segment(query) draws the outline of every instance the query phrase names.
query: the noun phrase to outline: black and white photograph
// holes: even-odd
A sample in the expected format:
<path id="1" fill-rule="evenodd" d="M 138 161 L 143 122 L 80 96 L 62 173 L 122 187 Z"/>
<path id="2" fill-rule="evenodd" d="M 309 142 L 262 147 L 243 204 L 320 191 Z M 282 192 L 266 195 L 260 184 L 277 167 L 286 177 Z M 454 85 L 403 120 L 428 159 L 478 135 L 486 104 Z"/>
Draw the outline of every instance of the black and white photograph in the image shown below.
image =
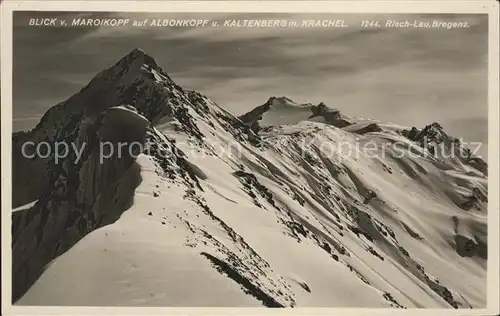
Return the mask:
<path id="1" fill-rule="evenodd" d="M 493 229 L 498 237 L 498 222 L 491 222 L 490 212 L 498 212 L 498 145 L 497 118 L 491 119 L 492 109 L 490 64 L 492 24 L 488 13 L 258 12 L 168 12 L 154 11 L 121 12 L 117 0 L 116 11 L 90 10 L 11 10 L 12 27 L 1 32 L 11 32 L 11 77 L 4 77 L 6 64 L 2 62 L 2 248 L 8 248 L 8 267 L 2 257 L 2 274 L 8 270 L 11 307 L 83 307 L 99 307 L 364 308 L 392 310 L 423 309 L 462 310 L 462 315 L 493 306 L 488 283 L 498 270 L 497 240 L 487 240 Z M 12 91 L 3 90 L 8 80 Z"/>

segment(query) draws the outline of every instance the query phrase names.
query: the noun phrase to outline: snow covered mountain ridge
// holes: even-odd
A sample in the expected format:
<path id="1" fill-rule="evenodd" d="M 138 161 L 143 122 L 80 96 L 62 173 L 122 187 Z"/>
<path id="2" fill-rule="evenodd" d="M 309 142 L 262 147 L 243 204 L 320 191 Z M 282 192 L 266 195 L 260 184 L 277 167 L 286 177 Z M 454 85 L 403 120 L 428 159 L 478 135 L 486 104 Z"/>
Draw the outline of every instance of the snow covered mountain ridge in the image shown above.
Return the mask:
<path id="1" fill-rule="evenodd" d="M 256 306 L 279 307 L 319 306 L 342 307 L 449 308 L 483 308 L 486 303 L 488 165 L 443 131 L 439 124 L 432 124 L 420 130 L 383 122 L 353 118 L 323 104 L 298 104 L 285 97 L 271 97 L 267 102 L 238 118 L 201 94 L 178 86 L 143 50 L 135 49 L 113 66 L 101 72 L 77 94 L 51 108 L 32 131 L 13 134 L 13 212 L 12 216 L 13 302 L 22 305 Z M 59 143 L 71 144 L 75 148 L 56 160 L 54 156 Z M 50 144 L 52 156 L 41 157 L 34 150 L 41 144 Z M 102 143 L 113 149 L 103 160 Z M 431 148 L 442 143 L 443 153 Z M 140 144 L 135 148 L 118 144 Z M 349 153 L 339 150 L 347 145 Z"/>

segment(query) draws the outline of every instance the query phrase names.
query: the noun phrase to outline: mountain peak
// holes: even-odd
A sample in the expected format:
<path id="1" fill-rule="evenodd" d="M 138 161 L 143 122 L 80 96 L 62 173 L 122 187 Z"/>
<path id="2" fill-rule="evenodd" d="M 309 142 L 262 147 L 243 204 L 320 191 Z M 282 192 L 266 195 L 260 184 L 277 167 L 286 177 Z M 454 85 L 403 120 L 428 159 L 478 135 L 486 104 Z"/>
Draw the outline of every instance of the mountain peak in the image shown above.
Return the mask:
<path id="1" fill-rule="evenodd" d="M 292 100 L 284 96 L 276 97 L 277 96 L 272 96 L 267 100 L 266 104 L 270 105 L 279 104 L 297 104 Z"/>
<path id="2" fill-rule="evenodd" d="M 430 124 L 429 127 L 432 127 L 438 129 L 443 130 L 443 129 L 442 125 L 437 122 L 434 122 Z"/>
<path id="3" fill-rule="evenodd" d="M 135 48 L 128 54 L 145 54 L 145 51 L 141 48 L 135 47 L 137 48 Z"/>
<path id="4" fill-rule="evenodd" d="M 448 139 L 449 137 L 444 131 L 443 127 L 438 123 L 437 122 L 433 122 L 423 128 L 418 137 L 419 138 L 421 139 L 426 138 L 426 139 L 440 142 L 445 139 Z"/>

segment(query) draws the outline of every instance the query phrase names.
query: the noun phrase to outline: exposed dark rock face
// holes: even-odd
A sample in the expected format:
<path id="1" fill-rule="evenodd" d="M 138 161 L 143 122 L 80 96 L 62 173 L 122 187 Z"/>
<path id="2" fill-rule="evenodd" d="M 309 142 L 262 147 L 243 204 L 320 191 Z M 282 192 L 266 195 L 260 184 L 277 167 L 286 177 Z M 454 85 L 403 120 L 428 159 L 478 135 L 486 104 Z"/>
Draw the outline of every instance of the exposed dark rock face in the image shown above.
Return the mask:
<path id="1" fill-rule="evenodd" d="M 383 131 L 378 124 L 374 123 L 368 125 L 367 126 L 360 129 L 355 132 L 358 134 L 359 134 L 363 135 L 367 133 L 375 132 L 379 132 Z"/>
<path id="2" fill-rule="evenodd" d="M 280 307 L 284 307 L 283 305 L 251 283 L 246 277 L 240 274 L 237 270 L 233 268 L 227 263 L 205 252 L 200 254 L 210 260 L 219 272 L 223 273 L 240 285 L 244 288 L 246 292 L 250 294 L 262 302 L 264 306 L 273 308 Z"/>
<path id="3" fill-rule="evenodd" d="M 460 207 L 461 208 L 467 211 L 471 210 L 476 204 L 478 200 L 477 197 L 473 196 L 471 196 L 468 200 L 464 202 L 459 205 Z"/>
<path id="4" fill-rule="evenodd" d="M 468 164 L 476 169 L 480 171 L 485 175 L 487 176 L 488 174 L 488 164 L 482 159 L 478 157 L 472 157 L 468 160 Z"/>
<path id="5" fill-rule="evenodd" d="M 452 141 L 444 132 L 442 127 L 439 123 L 435 122 L 426 126 L 417 134 L 416 133 L 415 137 L 411 139 L 416 142 L 422 146 L 427 146 L 431 144 L 437 144 L 441 143 L 445 141 L 449 142 Z"/>
<path id="6" fill-rule="evenodd" d="M 417 136 L 420 132 L 416 127 L 412 127 L 411 130 L 404 130 L 401 134 L 411 140 L 415 140 Z"/>
<path id="7" fill-rule="evenodd" d="M 477 252 L 478 248 L 478 246 L 476 242 L 468 238 L 461 235 L 456 235 L 455 237 L 456 249 L 457 252 L 460 256 L 465 257 L 471 257 Z"/>
<path id="8" fill-rule="evenodd" d="M 365 204 L 371 203 L 370 202 L 371 200 L 377 197 L 376 193 L 374 191 L 370 190 L 367 194 L 367 196 L 366 196 L 364 201 L 362 202 Z"/>
<path id="9" fill-rule="evenodd" d="M 35 156 L 36 158 L 27 161 L 22 153 L 23 146 L 27 141 L 31 141 L 31 133 L 21 132 L 13 133 L 12 142 L 12 192 L 14 193 L 12 196 L 12 204 L 14 208 L 27 204 L 37 199 L 44 188 L 48 186 L 48 181 L 47 166 L 49 158 L 41 158 L 36 156 L 35 150 L 39 142 L 34 142 L 32 146 L 25 146 L 24 149 L 25 155 L 30 157 Z"/>
<path id="10" fill-rule="evenodd" d="M 275 97 L 271 97 L 263 104 L 259 106 L 239 117 L 240 120 L 245 124 L 249 126 L 250 126 L 262 119 L 262 115 L 267 111 L 270 109 L 272 104 L 275 99 Z"/>
<path id="11" fill-rule="evenodd" d="M 462 224 L 457 216 L 453 216 L 452 219 L 454 226 L 454 230 L 455 234 L 454 238 L 455 244 L 455 249 L 458 255 L 462 257 L 472 257 L 477 256 L 484 259 L 487 259 L 487 241 L 486 226 L 482 229 L 476 227 L 475 230 L 473 239 L 464 235 L 465 234 L 460 233 Z"/>
<path id="12" fill-rule="evenodd" d="M 249 173 L 242 171 L 237 171 L 233 174 L 238 178 L 243 185 L 248 195 L 254 199 L 254 203 L 258 206 L 261 207 L 257 199 L 257 195 L 251 190 L 254 189 L 258 195 L 265 199 L 269 204 L 276 208 L 277 208 L 272 194 L 266 187 L 259 183 L 257 179 L 254 174 Z"/>
<path id="13" fill-rule="evenodd" d="M 309 118 L 318 117 L 323 117 L 326 123 L 335 126 L 339 128 L 345 127 L 351 125 L 352 123 L 345 119 L 341 114 L 339 110 L 329 108 L 322 101 L 316 106 L 312 106 L 311 110 L 312 114 Z"/>

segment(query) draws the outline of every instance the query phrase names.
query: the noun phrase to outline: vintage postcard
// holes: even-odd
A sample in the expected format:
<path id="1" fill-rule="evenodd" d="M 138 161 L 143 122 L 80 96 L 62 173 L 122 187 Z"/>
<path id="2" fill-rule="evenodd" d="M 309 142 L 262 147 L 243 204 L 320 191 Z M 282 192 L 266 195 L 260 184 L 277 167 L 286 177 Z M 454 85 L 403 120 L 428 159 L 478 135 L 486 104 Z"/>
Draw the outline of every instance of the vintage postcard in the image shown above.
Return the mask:
<path id="1" fill-rule="evenodd" d="M 253 314 L 274 313 L 307 314 L 438 313 L 446 315 L 498 315 L 499 231 L 498 3 L 493 1 L 461 2 L 344 2 L 134 1 L 5 1 L 1 6 L 2 202 L 2 313 L 7 314 Z"/>

